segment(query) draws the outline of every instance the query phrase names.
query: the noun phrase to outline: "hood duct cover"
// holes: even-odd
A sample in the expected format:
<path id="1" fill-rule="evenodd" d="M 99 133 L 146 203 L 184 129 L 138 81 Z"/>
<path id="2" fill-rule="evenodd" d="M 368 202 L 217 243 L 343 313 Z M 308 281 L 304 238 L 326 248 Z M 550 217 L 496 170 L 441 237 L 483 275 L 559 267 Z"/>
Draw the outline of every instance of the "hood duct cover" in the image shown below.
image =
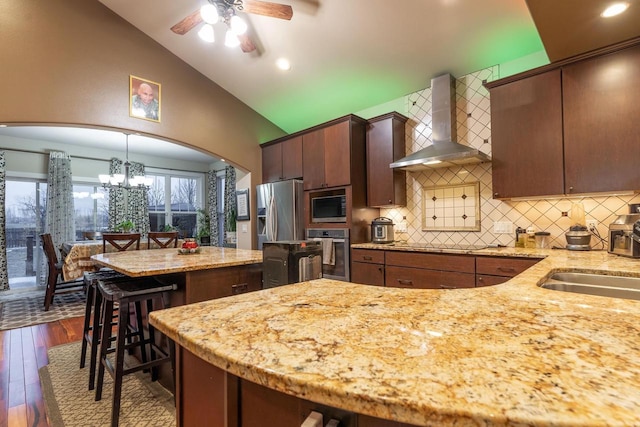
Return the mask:
<path id="1" fill-rule="evenodd" d="M 466 146 L 455 142 L 456 136 L 456 101 L 455 80 L 452 75 L 446 74 L 434 78 L 431 83 L 432 95 L 432 135 L 433 143 L 429 146 L 390 164 L 390 168 L 396 168 L 411 171 L 416 171 L 492 161 L 489 156 L 472 147 Z"/>

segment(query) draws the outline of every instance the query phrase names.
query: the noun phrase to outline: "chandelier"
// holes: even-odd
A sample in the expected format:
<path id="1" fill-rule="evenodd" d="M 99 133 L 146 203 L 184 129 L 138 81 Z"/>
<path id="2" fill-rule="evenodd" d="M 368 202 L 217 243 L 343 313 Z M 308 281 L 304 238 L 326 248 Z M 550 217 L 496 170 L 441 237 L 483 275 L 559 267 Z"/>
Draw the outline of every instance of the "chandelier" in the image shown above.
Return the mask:
<path id="1" fill-rule="evenodd" d="M 124 174 L 99 174 L 98 177 L 100 182 L 105 189 L 117 188 L 121 188 L 129 190 L 132 189 L 140 189 L 147 188 L 153 183 L 153 178 L 142 175 L 130 176 L 130 170 L 131 164 L 128 158 L 128 154 L 129 134 L 125 133 L 126 141 L 126 159 L 124 163 Z"/>
<path id="2" fill-rule="evenodd" d="M 225 45 L 228 47 L 237 47 L 240 43 L 238 36 L 244 34 L 247 30 L 247 25 L 245 21 L 236 15 L 235 7 L 241 7 L 241 2 L 226 0 L 207 0 L 210 2 L 202 6 L 200 10 L 200 15 L 205 23 L 198 33 L 199 37 L 206 42 L 212 43 L 215 41 L 213 24 L 222 21 L 227 25 L 228 29 L 225 36 Z"/>

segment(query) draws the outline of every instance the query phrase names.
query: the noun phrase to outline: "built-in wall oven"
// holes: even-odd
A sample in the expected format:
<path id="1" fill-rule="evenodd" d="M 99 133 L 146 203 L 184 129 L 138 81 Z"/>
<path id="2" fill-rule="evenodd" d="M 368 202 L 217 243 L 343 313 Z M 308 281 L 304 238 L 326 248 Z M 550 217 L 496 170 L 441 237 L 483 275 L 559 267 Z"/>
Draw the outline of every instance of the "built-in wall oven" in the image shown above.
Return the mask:
<path id="1" fill-rule="evenodd" d="M 307 240 L 317 240 L 322 241 L 323 251 L 323 258 L 322 265 L 323 277 L 337 280 L 350 281 L 350 246 L 349 229 L 345 228 L 325 229 L 309 228 L 305 230 Z"/>

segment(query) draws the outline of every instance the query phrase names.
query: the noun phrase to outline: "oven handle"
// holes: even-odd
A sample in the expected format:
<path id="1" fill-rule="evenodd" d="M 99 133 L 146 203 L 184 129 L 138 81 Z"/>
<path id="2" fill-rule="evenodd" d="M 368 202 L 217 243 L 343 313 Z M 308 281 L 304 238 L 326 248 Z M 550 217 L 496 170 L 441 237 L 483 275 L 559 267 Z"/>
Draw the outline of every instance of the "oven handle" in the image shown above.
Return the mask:
<path id="1" fill-rule="evenodd" d="M 333 242 L 336 243 L 344 243 L 345 241 L 345 239 L 333 239 Z"/>

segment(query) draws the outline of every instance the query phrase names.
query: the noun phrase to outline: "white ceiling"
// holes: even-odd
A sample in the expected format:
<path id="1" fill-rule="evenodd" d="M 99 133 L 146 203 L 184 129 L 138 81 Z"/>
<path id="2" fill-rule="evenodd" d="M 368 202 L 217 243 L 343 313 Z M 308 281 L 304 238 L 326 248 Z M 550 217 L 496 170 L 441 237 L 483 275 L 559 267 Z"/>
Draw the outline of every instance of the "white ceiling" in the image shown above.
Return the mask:
<path id="1" fill-rule="evenodd" d="M 223 45 L 225 24 L 215 23 L 216 44 L 204 43 L 197 35 L 200 25 L 184 35 L 174 34 L 169 28 L 204 4 L 207 0 L 99 0 L 105 5 L 216 83 L 289 133 L 396 99 L 429 86 L 430 78 L 446 71 L 458 76 L 544 50 L 524 0 L 273 0 L 293 7 L 293 17 L 290 21 L 256 15 L 239 13 L 249 21 L 251 38 L 258 48 L 256 53 L 243 53 L 240 48 L 229 49 Z M 293 63 L 290 72 L 279 71 L 274 64 L 283 55 Z"/>

